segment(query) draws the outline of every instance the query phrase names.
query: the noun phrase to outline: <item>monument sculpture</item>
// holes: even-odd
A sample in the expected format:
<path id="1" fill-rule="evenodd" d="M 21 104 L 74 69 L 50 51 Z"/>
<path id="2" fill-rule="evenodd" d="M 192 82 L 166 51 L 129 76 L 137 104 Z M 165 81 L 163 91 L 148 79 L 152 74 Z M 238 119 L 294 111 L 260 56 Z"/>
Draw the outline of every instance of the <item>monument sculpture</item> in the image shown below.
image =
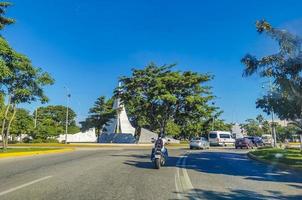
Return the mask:
<path id="1" fill-rule="evenodd" d="M 121 103 L 120 98 L 116 98 L 114 102 L 113 109 L 117 110 L 116 111 L 116 117 L 110 120 L 108 124 L 107 125 L 103 127 L 102 133 L 100 134 L 99 141 L 101 143 L 134 143 L 136 142 L 135 135 L 135 129 L 131 124 L 129 120 L 123 103 Z"/>

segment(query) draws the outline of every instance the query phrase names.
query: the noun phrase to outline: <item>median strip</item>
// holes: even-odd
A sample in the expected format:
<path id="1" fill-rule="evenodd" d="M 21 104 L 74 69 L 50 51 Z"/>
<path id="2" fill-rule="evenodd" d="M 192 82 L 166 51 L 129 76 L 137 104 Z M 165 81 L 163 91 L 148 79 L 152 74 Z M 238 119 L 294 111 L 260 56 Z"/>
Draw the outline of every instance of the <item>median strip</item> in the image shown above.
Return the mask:
<path id="1" fill-rule="evenodd" d="M 252 151 L 247 154 L 249 158 L 268 164 L 277 166 L 283 168 L 288 169 L 292 169 L 302 171 L 302 155 L 300 151 L 301 150 L 291 149 L 278 149 L 271 148 L 267 149 L 263 149 Z"/>

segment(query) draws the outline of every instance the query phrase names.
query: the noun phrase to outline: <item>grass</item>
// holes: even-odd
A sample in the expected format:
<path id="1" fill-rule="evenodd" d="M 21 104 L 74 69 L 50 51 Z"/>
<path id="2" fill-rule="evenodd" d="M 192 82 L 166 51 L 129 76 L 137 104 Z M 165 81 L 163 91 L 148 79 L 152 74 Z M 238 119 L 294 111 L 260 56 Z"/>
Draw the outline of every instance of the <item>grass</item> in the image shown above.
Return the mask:
<path id="1" fill-rule="evenodd" d="M 271 148 L 267 149 L 262 149 L 251 152 L 251 154 L 252 154 L 262 159 L 275 163 L 279 163 L 289 165 L 289 166 L 298 168 L 302 169 L 302 154 L 300 150 L 298 149 L 284 149 Z"/>
<path id="2" fill-rule="evenodd" d="M 60 148 L 9 148 L 5 151 L 4 152 L 2 148 L 0 148 L 0 154 L 7 153 L 25 152 L 41 151 L 55 150 Z"/>

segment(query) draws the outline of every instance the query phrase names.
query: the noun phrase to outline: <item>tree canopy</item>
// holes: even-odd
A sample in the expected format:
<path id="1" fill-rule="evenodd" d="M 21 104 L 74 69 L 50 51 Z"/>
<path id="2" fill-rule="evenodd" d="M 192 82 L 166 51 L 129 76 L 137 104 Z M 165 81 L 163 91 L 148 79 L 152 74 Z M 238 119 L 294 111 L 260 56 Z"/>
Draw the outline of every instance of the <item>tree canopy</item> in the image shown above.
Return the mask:
<path id="1" fill-rule="evenodd" d="M 66 106 L 58 105 L 54 106 L 50 105 L 51 106 L 41 107 L 37 108 L 37 126 L 32 135 L 35 139 L 38 138 L 46 139 L 50 137 L 54 137 L 59 135 L 60 134 L 64 133 L 64 131 L 66 123 L 66 116 L 67 108 Z M 79 128 L 76 124 L 76 115 L 74 111 L 70 108 L 68 108 L 68 133 L 73 134 L 79 132 Z"/>
<path id="2" fill-rule="evenodd" d="M 270 125 L 268 121 L 264 119 L 265 118 L 261 115 L 259 115 L 255 118 L 257 119 L 248 119 L 244 121 L 246 122 L 240 125 L 245 131 L 246 131 L 247 135 L 252 136 L 261 136 L 264 134 L 271 134 Z"/>
<path id="3" fill-rule="evenodd" d="M 115 116 L 116 112 L 117 111 L 113 109 L 113 102 L 114 102 L 112 98 L 107 100 L 104 96 L 100 96 L 95 102 L 93 106 L 94 107 L 91 107 L 89 111 L 89 115 L 85 120 L 85 121 L 79 123 L 82 125 L 82 130 L 86 130 L 90 128 L 95 128 L 96 134 L 97 135 L 99 135 L 103 129 L 104 125 L 105 125 Z"/>
<path id="4" fill-rule="evenodd" d="M 203 123 L 211 118 L 213 114 L 219 110 L 215 107 L 208 104 L 214 97 L 211 92 L 211 87 L 208 86 L 208 82 L 214 77 L 208 74 L 200 74 L 195 72 L 189 71 L 182 72 L 173 70 L 174 65 L 168 65 L 158 66 L 153 63 L 151 63 L 142 69 L 133 69 L 130 77 L 125 76 L 120 78 L 121 86 L 116 89 L 116 96 L 119 96 L 126 106 L 131 121 L 137 129 L 143 127 L 162 135 L 168 134 L 175 135 L 177 132 L 187 138 L 190 134 L 197 135 L 201 134 Z"/>
<path id="5" fill-rule="evenodd" d="M 277 114 L 280 119 L 284 119 L 292 121 L 296 126 L 302 129 L 302 62 L 301 39 L 300 37 L 282 29 L 273 28 L 266 20 L 261 20 L 256 23 L 257 30 L 260 34 L 265 33 L 279 44 L 279 51 L 274 54 L 265 56 L 261 58 L 257 58 L 249 54 L 248 54 L 242 59 L 242 63 L 245 65 L 244 76 L 250 76 L 257 73 L 259 76 L 267 79 L 271 79 L 274 85 L 268 93 L 262 97 L 258 99 L 256 103 L 258 108 L 260 108 L 265 112 L 269 114 L 273 111 Z"/>
<path id="6" fill-rule="evenodd" d="M 54 80 L 47 72 L 45 72 L 40 68 L 33 66 L 31 60 L 26 56 L 22 54 L 17 52 L 10 46 L 2 35 L 0 37 L 0 89 L 2 94 L 7 98 L 7 102 L 3 113 L 2 122 L 2 127 L 1 132 L 3 140 L 3 148 L 6 149 L 8 138 L 10 131 L 11 126 L 17 112 L 17 108 L 18 104 L 23 103 L 30 103 L 34 101 L 39 101 L 43 103 L 47 102 L 48 99 L 44 92 L 44 88 L 45 86 L 53 84 Z M 6 2 L 0 2 L 0 31 L 6 26 L 14 22 L 14 19 L 6 18 L 4 15 L 7 7 L 11 5 L 10 3 Z"/>

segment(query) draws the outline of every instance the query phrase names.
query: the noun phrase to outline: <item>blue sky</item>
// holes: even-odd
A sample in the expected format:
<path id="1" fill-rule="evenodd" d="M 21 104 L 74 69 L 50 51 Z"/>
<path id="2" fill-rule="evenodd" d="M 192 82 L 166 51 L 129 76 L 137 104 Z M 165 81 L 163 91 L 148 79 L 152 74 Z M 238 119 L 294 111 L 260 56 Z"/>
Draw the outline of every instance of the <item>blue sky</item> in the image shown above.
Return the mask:
<path id="1" fill-rule="evenodd" d="M 217 97 L 217 104 L 224 111 L 222 118 L 229 122 L 241 122 L 248 118 L 254 117 L 262 111 L 255 109 L 255 100 L 264 92 L 261 88 L 262 80 L 256 77 L 242 78 L 243 65 L 239 61 L 248 52 L 259 56 L 274 52 L 276 45 L 268 38 L 257 33 L 255 29 L 255 20 L 260 19 L 267 19 L 273 26 L 286 28 L 299 34 L 302 23 L 301 9 L 302 1 L 254 0 L 247 1 L 235 0 L 164 0 L 89 0 L 85 1 L 81 0 L 14 0 L 14 6 L 8 9 L 7 15 L 17 20 L 16 24 L 8 27 L 2 33 L 16 50 L 29 56 L 34 65 L 41 67 L 52 74 L 56 81 L 55 85 L 49 87 L 45 90 L 50 98 L 50 104 L 66 104 L 66 93 L 64 86 L 68 87 L 72 96 L 71 101 L 71 107 L 78 113 L 78 120 L 84 119 L 90 107 L 99 95 L 111 96 L 113 88 L 117 85 L 118 77 L 130 74 L 132 68 L 140 68 L 152 61 L 158 64 L 178 63 L 176 70 L 191 70 L 215 75 L 215 79 L 209 83 L 213 88 L 213 92 Z M 34 103 L 25 107 L 32 110 L 40 104 Z"/>

